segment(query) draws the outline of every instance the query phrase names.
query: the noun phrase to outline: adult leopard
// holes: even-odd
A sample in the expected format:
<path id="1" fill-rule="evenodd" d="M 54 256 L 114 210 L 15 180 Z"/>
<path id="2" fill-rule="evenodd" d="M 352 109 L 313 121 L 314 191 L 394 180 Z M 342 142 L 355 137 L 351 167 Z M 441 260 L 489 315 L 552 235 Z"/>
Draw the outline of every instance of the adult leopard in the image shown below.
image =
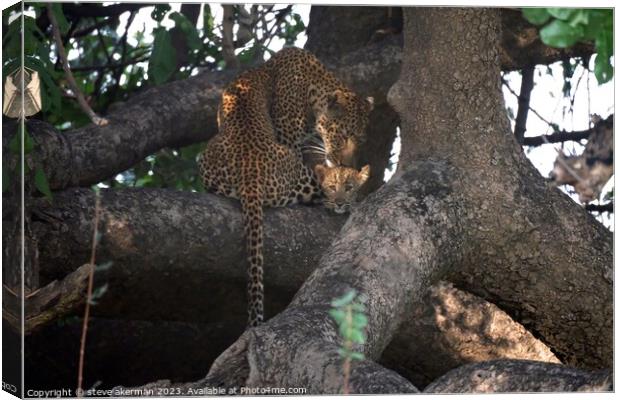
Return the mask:
<path id="1" fill-rule="evenodd" d="M 364 140 L 365 131 L 372 105 L 371 101 L 360 98 L 336 79 L 313 55 L 300 49 L 289 48 L 281 51 L 262 66 L 243 73 L 224 90 L 218 112 L 219 132 L 208 143 L 198 160 L 203 183 L 208 190 L 240 200 L 249 262 L 248 305 L 248 326 L 255 326 L 263 322 L 263 206 L 283 206 L 299 202 L 310 202 L 321 195 L 320 185 L 313 171 L 303 164 L 301 148 L 312 123 L 325 144 L 326 158 L 338 168 L 351 165 L 356 147 Z M 359 183 L 366 179 L 360 176 Z"/>

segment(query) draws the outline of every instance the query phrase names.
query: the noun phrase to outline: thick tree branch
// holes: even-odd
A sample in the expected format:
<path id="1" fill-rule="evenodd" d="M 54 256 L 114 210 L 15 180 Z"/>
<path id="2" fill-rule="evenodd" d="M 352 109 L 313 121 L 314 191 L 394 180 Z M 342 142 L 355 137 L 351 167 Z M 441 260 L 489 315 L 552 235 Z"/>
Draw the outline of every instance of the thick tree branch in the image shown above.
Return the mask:
<path id="1" fill-rule="evenodd" d="M 209 194 L 150 189 L 117 189 L 101 191 L 102 213 L 100 227 L 102 237 L 97 249 L 97 263 L 115 262 L 108 271 L 95 273 L 95 288 L 108 282 L 108 291 L 93 310 L 94 314 L 137 319 L 161 319 L 173 314 L 177 320 L 196 321 L 220 321 L 223 315 L 234 321 L 245 319 L 246 258 L 242 238 L 241 215 L 236 201 Z M 267 315 L 283 308 L 317 263 L 321 253 L 329 244 L 344 221 L 343 216 L 333 216 L 321 207 L 300 206 L 266 210 L 265 221 L 266 230 L 265 257 L 269 266 L 266 270 Z M 89 259 L 94 211 L 94 194 L 89 189 L 74 189 L 56 193 L 52 206 L 47 206 L 43 198 L 33 217 L 33 231 L 39 243 L 42 284 L 64 277 Z M 203 293 L 214 293 L 205 298 Z M 221 306 L 226 305 L 227 313 Z"/>
<path id="2" fill-rule="evenodd" d="M 111 122 L 103 127 L 90 125 L 64 133 L 59 132 L 48 124 L 32 120 L 28 121 L 28 128 L 36 143 L 36 159 L 41 161 L 52 189 L 60 189 L 73 186 L 87 186 L 112 177 L 134 165 L 145 157 L 164 147 L 178 147 L 207 140 L 216 133 L 216 112 L 222 90 L 226 83 L 234 77 L 235 72 L 225 71 L 221 72 L 208 72 L 183 80 L 152 88 L 135 96 L 105 117 Z M 399 50 L 393 47 L 383 48 L 377 46 L 344 56 L 340 63 L 327 66 L 361 93 L 372 95 L 385 89 L 394 79 L 394 74 L 398 69 Z M 3 136 L 3 149 L 7 148 L 10 137 L 15 131 L 15 125 L 6 124 Z"/>

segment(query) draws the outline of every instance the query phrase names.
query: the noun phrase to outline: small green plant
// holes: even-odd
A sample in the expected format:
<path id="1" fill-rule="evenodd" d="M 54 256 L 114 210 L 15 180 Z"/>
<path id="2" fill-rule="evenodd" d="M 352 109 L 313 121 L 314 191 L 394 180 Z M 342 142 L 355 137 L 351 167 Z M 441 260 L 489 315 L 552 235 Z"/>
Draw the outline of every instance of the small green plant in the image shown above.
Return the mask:
<path id="1" fill-rule="evenodd" d="M 523 8 L 523 15 L 531 24 L 541 26 L 540 33 L 541 41 L 546 45 L 557 48 L 564 48 L 569 47 L 580 41 L 594 42 L 596 50 L 595 68 L 594 72 L 599 84 L 607 83 L 613 76 L 613 68 L 610 61 L 613 56 L 613 12 L 612 8 L 606 9 L 551 8 Z"/>
<path id="2" fill-rule="evenodd" d="M 343 394 L 349 394 L 349 383 L 351 364 L 353 360 L 361 361 L 365 359 L 364 353 L 354 351 L 353 346 L 365 344 L 365 337 L 364 330 L 368 323 L 368 320 L 365 314 L 364 300 L 362 296 L 358 296 L 356 290 L 351 290 L 341 297 L 336 299 L 331 302 L 332 309 L 329 312 L 330 316 L 335 320 L 339 327 L 339 333 L 343 340 L 343 345 L 338 352 L 344 361 L 343 368 L 344 381 L 343 390 Z"/>

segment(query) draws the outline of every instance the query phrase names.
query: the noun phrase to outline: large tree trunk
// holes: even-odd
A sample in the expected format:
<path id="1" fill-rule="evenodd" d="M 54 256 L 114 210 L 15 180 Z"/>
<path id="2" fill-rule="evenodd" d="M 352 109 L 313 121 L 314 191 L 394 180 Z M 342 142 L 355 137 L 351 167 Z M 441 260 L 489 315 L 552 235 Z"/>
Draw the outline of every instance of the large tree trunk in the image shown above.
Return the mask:
<path id="1" fill-rule="evenodd" d="M 548 343 L 563 362 L 593 368 L 610 367 L 612 363 L 612 234 L 558 189 L 549 187 L 527 159 L 511 135 L 500 88 L 500 70 L 498 52 L 499 25 L 497 12 L 489 10 L 453 9 L 406 10 L 405 42 L 410 51 L 404 51 L 404 67 L 398 83 L 391 89 L 389 99 L 401 115 L 403 135 L 400 168 L 406 168 L 415 160 L 434 158 L 444 159 L 464 174 L 464 179 L 455 182 L 466 203 L 465 221 L 468 225 L 460 239 L 463 244 L 459 265 L 449 271 L 448 276 L 456 285 L 494 302 Z"/>

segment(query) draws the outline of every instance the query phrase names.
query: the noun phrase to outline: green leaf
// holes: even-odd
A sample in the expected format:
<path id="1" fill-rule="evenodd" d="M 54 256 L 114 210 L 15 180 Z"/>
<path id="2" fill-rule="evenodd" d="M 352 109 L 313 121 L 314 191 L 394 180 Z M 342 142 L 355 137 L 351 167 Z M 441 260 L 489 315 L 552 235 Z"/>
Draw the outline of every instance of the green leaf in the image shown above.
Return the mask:
<path id="1" fill-rule="evenodd" d="M 368 320 L 366 316 L 364 314 L 358 313 L 354 313 L 352 319 L 352 323 L 354 327 L 359 329 L 363 328 L 368 325 Z"/>
<path id="2" fill-rule="evenodd" d="M 356 303 L 351 304 L 351 309 L 356 312 L 363 313 L 365 312 L 365 307 L 363 304 L 359 303 L 356 302 Z"/>
<path id="3" fill-rule="evenodd" d="M 100 286 L 94 290 L 90 297 L 91 301 L 96 300 L 100 298 L 108 291 L 108 284 L 106 283 L 105 285 L 101 286 Z M 98 304 L 96 303 L 90 303 L 93 304 Z"/>
<path id="4" fill-rule="evenodd" d="M 531 23 L 535 25 L 541 25 L 548 21 L 551 15 L 548 13 L 546 8 L 523 8 L 522 11 L 524 17 Z"/>
<path id="5" fill-rule="evenodd" d="M 154 9 L 151 14 L 151 18 L 158 22 L 161 22 L 165 16 L 165 15 L 171 8 L 169 4 L 159 4 L 154 7 Z"/>
<path id="6" fill-rule="evenodd" d="M 339 350 L 338 348 L 338 353 L 341 357 L 347 359 L 345 358 L 350 358 L 351 354 L 352 354 L 351 352 L 346 350 L 347 349 L 340 348 Z"/>
<path id="7" fill-rule="evenodd" d="M 595 40 L 596 47 L 596 51 L 601 57 L 608 58 L 613 54 L 613 29 L 601 29 L 597 34 Z"/>
<path id="8" fill-rule="evenodd" d="M 595 65 L 594 72 L 599 85 L 608 82 L 613 76 L 613 68 L 611 64 L 610 59 L 606 57 L 601 57 L 601 55 L 597 53 L 595 60 Z"/>
<path id="9" fill-rule="evenodd" d="M 238 54 L 237 58 L 238 58 L 240 63 L 243 64 L 247 64 L 252 62 L 255 56 L 258 47 L 256 46 L 252 46 L 251 48 L 245 49 Z"/>
<path id="10" fill-rule="evenodd" d="M 355 298 L 357 294 L 356 290 L 350 290 L 350 291 L 340 298 L 333 300 L 331 304 L 332 307 L 342 307 L 349 304 Z"/>
<path id="11" fill-rule="evenodd" d="M 199 37 L 198 32 L 195 26 L 188 20 L 186 16 L 178 12 L 172 12 L 169 16 L 175 23 L 175 27 L 177 27 L 184 33 L 188 47 L 192 50 L 199 50 L 202 46 L 202 42 Z"/>
<path id="12" fill-rule="evenodd" d="M 341 323 L 345 320 L 346 316 L 346 315 L 345 311 L 338 309 L 333 309 L 329 311 L 330 316 L 338 323 L 340 324 Z"/>
<path id="13" fill-rule="evenodd" d="M 108 261 L 104 263 L 99 265 L 96 265 L 95 267 L 95 271 L 98 272 L 103 272 L 109 270 L 114 263 L 113 261 Z"/>
<path id="14" fill-rule="evenodd" d="M 364 336 L 362 332 L 358 330 L 352 330 L 350 334 L 350 340 L 355 343 L 362 344 L 364 344 L 365 340 Z"/>
<path id="15" fill-rule="evenodd" d="M 552 16 L 558 19 L 562 20 L 566 20 L 570 19 L 573 14 L 577 11 L 576 9 L 566 8 L 546 8 L 547 12 Z"/>
<path id="16" fill-rule="evenodd" d="M 568 22 L 571 26 L 583 25 L 585 26 L 589 24 L 589 20 L 590 14 L 589 10 L 579 9 L 574 12 Z"/>
<path id="17" fill-rule="evenodd" d="M 62 3 L 52 3 L 52 12 L 58 24 L 59 29 L 62 35 L 66 35 L 70 27 L 70 25 L 67 20 L 62 9 Z"/>
<path id="18" fill-rule="evenodd" d="M 351 352 L 350 354 L 350 358 L 354 360 L 363 361 L 365 358 L 364 354 L 357 352 Z"/>
<path id="19" fill-rule="evenodd" d="M 559 20 L 554 20 L 540 30 L 540 36 L 543 43 L 556 48 L 564 48 L 569 47 L 576 43 L 583 35 L 583 29 L 580 27 L 574 27 L 563 21 Z"/>
<path id="20" fill-rule="evenodd" d="M 346 324 L 346 322 L 343 323 L 339 325 L 339 332 L 340 336 L 346 339 L 346 340 L 350 340 L 351 332 L 351 327 Z"/>
<path id="21" fill-rule="evenodd" d="M 172 44 L 170 33 L 164 28 L 160 27 L 154 29 L 154 37 L 153 48 L 148 66 L 149 79 L 154 81 L 158 85 L 165 83 L 173 74 L 176 70 L 176 52 Z"/>
<path id="22" fill-rule="evenodd" d="M 34 182 L 35 180 L 35 186 L 38 190 L 40 192 L 45 195 L 45 196 L 51 203 L 52 199 L 52 195 L 46 175 L 41 167 L 37 167 L 35 171 Z"/>
<path id="23" fill-rule="evenodd" d="M 12 153 L 16 155 L 21 155 L 21 123 L 18 129 L 18 133 L 14 135 L 11 139 L 9 143 L 9 148 Z M 34 147 L 34 142 L 25 128 L 24 145 L 24 154 L 28 154 L 32 151 Z"/>

